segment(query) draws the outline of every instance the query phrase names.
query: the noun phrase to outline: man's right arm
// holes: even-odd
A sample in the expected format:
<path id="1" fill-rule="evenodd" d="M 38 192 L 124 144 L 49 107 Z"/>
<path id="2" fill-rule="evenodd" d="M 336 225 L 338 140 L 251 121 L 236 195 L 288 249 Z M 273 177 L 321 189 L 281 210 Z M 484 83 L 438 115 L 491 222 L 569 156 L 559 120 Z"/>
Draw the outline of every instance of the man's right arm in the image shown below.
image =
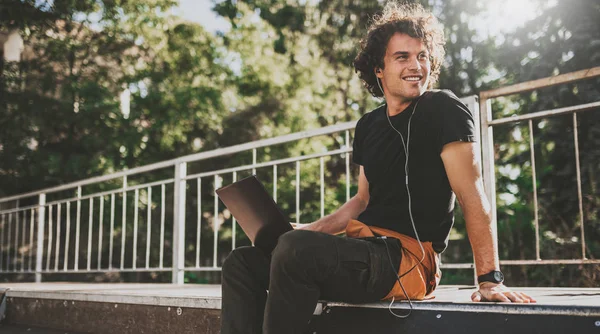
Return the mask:
<path id="1" fill-rule="evenodd" d="M 320 219 L 310 224 L 305 225 L 299 228 L 303 229 L 332 234 L 336 234 L 344 231 L 350 219 L 356 219 L 366 208 L 369 201 L 369 185 L 365 175 L 363 166 L 360 166 L 360 170 L 358 184 L 358 193 L 348 201 L 335 212 Z"/>

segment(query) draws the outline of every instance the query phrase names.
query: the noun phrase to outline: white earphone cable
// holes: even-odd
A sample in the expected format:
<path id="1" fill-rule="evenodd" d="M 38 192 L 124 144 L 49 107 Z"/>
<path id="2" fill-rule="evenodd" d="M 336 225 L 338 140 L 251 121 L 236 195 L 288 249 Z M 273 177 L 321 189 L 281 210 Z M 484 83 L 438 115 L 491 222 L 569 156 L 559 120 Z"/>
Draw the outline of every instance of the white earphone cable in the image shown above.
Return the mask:
<path id="1" fill-rule="evenodd" d="M 414 220 L 412 210 L 412 200 L 409 187 L 409 170 L 408 166 L 409 158 L 409 150 L 411 126 L 412 118 L 414 115 L 420 99 L 420 98 L 416 101 L 412 112 L 409 118 L 408 127 L 407 140 L 405 141 L 403 136 L 399 130 L 395 128 L 391 121 L 387 107 L 385 111 L 387 119 L 391 128 L 397 132 L 401 139 L 406 158 L 405 161 L 405 185 L 408 197 L 408 205 L 409 215 L 414 232 L 422 253 L 422 256 L 418 263 L 416 264 L 404 273 L 397 275 L 398 281 L 403 291 L 409 302 L 410 308 L 409 313 L 403 316 L 395 314 L 390 308 L 395 301 L 393 297 L 388 309 L 392 315 L 401 318 L 405 318 L 409 316 L 412 311 L 413 306 L 400 279 L 401 278 L 409 273 L 424 261 L 425 257 L 425 253 L 424 248 L 418 234 Z M 378 78 L 376 78 L 377 83 L 382 93 L 384 93 Z M 386 247 L 387 249 L 387 242 Z"/>

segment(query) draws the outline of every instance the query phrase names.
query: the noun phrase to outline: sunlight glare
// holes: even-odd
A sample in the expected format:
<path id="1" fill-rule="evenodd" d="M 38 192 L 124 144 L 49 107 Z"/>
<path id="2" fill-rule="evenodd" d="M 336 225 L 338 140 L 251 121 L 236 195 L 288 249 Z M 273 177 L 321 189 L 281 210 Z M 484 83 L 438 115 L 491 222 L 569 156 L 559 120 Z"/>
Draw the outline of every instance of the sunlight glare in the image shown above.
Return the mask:
<path id="1" fill-rule="evenodd" d="M 504 33 L 512 32 L 526 23 L 540 15 L 544 8 L 548 8 L 556 5 L 556 0 L 539 1 L 531 0 L 490 0 L 486 2 L 486 12 L 475 20 L 475 28 L 480 34 L 490 36 L 497 36 Z"/>

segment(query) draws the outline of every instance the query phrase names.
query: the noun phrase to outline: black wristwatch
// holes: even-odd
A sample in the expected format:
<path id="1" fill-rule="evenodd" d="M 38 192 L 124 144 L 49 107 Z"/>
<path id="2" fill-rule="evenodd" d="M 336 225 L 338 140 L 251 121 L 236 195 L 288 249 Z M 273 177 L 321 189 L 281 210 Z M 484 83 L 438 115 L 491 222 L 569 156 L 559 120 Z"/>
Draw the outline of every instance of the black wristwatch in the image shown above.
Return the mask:
<path id="1" fill-rule="evenodd" d="M 498 284 L 502 283 L 504 280 L 504 276 L 502 272 L 500 271 L 495 270 L 483 275 L 477 277 L 477 279 L 479 284 L 483 283 L 484 282 L 490 282 Z"/>

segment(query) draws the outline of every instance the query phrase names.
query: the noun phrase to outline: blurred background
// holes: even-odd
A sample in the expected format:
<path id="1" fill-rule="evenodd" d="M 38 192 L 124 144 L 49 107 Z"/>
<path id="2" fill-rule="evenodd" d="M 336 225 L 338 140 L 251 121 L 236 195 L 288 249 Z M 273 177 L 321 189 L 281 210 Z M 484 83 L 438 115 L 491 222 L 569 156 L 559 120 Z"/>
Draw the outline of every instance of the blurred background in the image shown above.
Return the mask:
<path id="1" fill-rule="evenodd" d="M 0 0 L 0 194 L 0 198 L 209 150 L 354 120 L 383 102 L 368 95 L 351 65 L 370 20 L 383 6 L 383 1 L 367 0 L 48 0 Z M 447 40 L 446 57 L 437 88 L 450 89 L 461 97 L 520 82 L 600 66 L 600 3 L 596 0 L 417 0 L 433 11 L 444 25 Z M 581 249 L 572 117 L 563 116 L 534 122 L 542 258 L 578 258 Z M 532 174 L 527 124 L 512 124 L 494 129 L 497 188 L 499 249 L 501 259 L 535 259 L 535 241 Z M 578 115 L 583 203 L 588 259 L 600 257 L 600 113 L 596 110 Z M 592 79 L 493 100 L 494 119 L 600 100 L 600 79 Z M 519 286 L 567 286 L 598 287 L 600 268 L 598 264 L 504 266 L 508 284 Z M 302 165 L 302 224 L 320 218 L 318 162 Z M 331 136 L 318 140 L 305 140 L 259 151 L 260 162 L 342 146 L 342 137 Z M 326 215 L 345 202 L 345 165 L 342 157 L 330 159 L 326 168 Z M 54 275 L 50 280 L 124 281 L 169 282 L 170 273 L 113 273 L 90 275 Z M 443 257 L 446 262 L 469 262 L 473 259 L 459 209 L 450 244 Z M 292 218 L 294 214 L 294 169 L 281 168 L 278 203 Z M 211 238 L 213 189 L 208 185 L 187 196 L 202 197 L 205 238 Z M 239 155 L 229 159 L 215 159 L 194 164 L 189 173 L 252 162 L 252 157 Z M 472 284 L 472 270 L 446 270 L 441 284 Z M 186 282 L 218 282 L 219 273 L 186 272 Z M 230 223 L 221 225 L 219 246 L 226 257 L 232 231 Z M 25 276 L 6 275 L 1 280 L 27 280 Z M 190 202 L 188 210 L 195 218 L 196 207 Z M 188 234 L 192 244 L 197 231 L 190 229 Z M 352 166 L 354 186 L 358 169 Z M 246 238 L 238 228 L 238 239 Z M 169 229 L 165 240 L 172 240 Z M 225 210 L 222 219 L 230 219 Z"/>

